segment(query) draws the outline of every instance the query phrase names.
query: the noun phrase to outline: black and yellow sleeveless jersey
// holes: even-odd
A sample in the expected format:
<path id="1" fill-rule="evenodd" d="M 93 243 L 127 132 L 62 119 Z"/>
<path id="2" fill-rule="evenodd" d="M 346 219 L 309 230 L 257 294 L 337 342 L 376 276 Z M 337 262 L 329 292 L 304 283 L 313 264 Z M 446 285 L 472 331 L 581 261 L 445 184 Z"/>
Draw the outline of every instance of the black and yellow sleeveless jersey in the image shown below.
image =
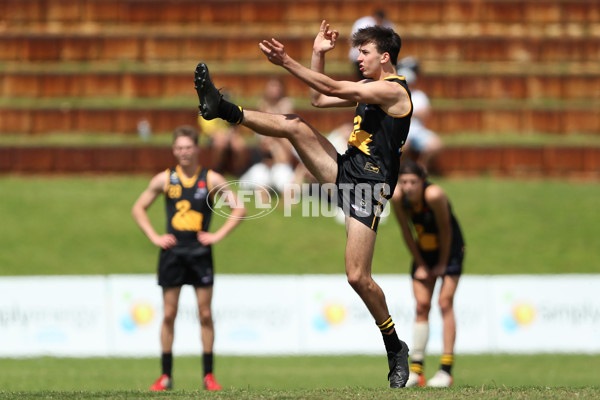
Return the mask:
<path id="1" fill-rule="evenodd" d="M 425 189 L 432 183 L 425 182 L 422 201 L 420 205 L 415 206 L 405 205 L 417 236 L 417 244 L 422 254 L 439 252 L 439 231 L 434 214 L 425 200 L 424 195 Z M 464 242 L 461 230 L 457 220 L 453 214 L 450 202 L 448 205 L 449 209 L 452 235 L 451 250 L 451 255 L 456 251 L 461 250 L 464 246 Z"/>
<path id="2" fill-rule="evenodd" d="M 356 108 L 353 131 L 350 136 L 346 153 L 344 158 L 348 158 L 351 164 L 350 173 L 357 178 L 378 182 L 385 182 L 390 186 L 392 194 L 397 182 L 400 156 L 408 135 L 412 113 L 412 99 L 410 112 L 403 115 L 395 115 L 389 114 L 378 105 L 359 103 Z M 410 98 L 410 91 L 404 78 L 399 76 L 392 76 L 384 79 L 397 83 L 402 86 Z"/>
<path id="3" fill-rule="evenodd" d="M 212 213 L 210 199 L 208 195 L 207 170 L 200 167 L 191 178 L 184 178 L 181 170 L 178 166 L 167 171 L 169 175 L 165 194 L 166 218 L 167 232 L 173 234 L 178 239 L 174 250 L 189 250 L 204 247 L 197 239 L 197 231 L 208 231 Z"/>

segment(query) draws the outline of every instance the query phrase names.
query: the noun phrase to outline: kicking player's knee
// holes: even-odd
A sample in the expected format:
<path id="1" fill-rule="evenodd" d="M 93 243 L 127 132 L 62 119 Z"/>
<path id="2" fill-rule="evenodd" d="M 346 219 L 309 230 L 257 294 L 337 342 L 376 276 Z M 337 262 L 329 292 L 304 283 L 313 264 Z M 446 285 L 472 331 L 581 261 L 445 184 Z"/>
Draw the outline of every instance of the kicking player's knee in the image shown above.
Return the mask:
<path id="1" fill-rule="evenodd" d="M 348 282 L 353 289 L 357 292 L 360 293 L 364 291 L 369 291 L 372 280 L 369 277 L 362 274 L 348 274 L 347 277 Z"/>
<path id="2" fill-rule="evenodd" d="M 293 137 L 296 137 L 311 133 L 313 131 L 304 119 L 298 115 L 294 114 L 287 114 L 285 116 L 287 123 L 286 131 Z"/>

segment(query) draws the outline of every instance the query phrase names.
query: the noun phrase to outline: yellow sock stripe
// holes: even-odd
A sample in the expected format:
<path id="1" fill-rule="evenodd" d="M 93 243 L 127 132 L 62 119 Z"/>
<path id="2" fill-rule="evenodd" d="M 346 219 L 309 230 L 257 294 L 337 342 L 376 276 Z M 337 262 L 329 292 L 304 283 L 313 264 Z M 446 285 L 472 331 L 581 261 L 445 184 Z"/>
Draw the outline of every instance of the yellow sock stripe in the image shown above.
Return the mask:
<path id="1" fill-rule="evenodd" d="M 389 318 L 388 316 L 388 320 L 387 318 L 383 323 L 376 325 L 380 328 L 381 328 L 386 325 L 390 323 L 392 320 L 391 315 Z"/>
<path id="2" fill-rule="evenodd" d="M 422 364 L 418 364 L 414 363 L 410 365 L 410 371 L 414 372 L 418 374 L 422 374 L 424 369 Z"/>
<path id="3" fill-rule="evenodd" d="M 441 364 L 444 365 L 452 365 L 454 360 L 454 356 L 451 354 L 445 354 L 441 356 Z"/>
<path id="4" fill-rule="evenodd" d="M 391 317 L 388 318 L 388 319 L 381 324 L 378 325 L 379 329 L 382 331 L 388 330 L 390 329 L 394 326 L 394 322 L 393 322 Z"/>

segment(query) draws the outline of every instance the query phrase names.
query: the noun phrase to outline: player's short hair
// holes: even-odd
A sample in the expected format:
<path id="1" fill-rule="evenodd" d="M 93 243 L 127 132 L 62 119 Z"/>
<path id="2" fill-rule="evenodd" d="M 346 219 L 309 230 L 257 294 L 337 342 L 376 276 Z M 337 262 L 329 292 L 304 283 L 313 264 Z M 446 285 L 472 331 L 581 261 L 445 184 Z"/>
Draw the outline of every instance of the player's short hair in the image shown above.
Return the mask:
<path id="1" fill-rule="evenodd" d="M 426 179 L 427 174 L 424 168 L 412 159 L 407 160 L 402 162 L 399 171 L 399 175 L 408 174 L 413 174 L 423 179 Z"/>
<path id="2" fill-rule="evenodd" d="M 369 43 L 375 44 L 377 51 L 381 54 L 388 52 L 392 65 L 396 65 L 401 46 L 401 38 L 393 29 L 381 26 L 382 25 L 375 25 L 362 28 L 353 34 L 351 38 L 351 43 L 352 47 L 357 47 Z"/>
<path id="3" fill-rule="evenodd" d="M 183 136 L 188 137 L 193 140 L 196 145 L 198 145 L 199 135 L 197 130 L 193 127 L 189 125 L 183 125 L 176 128 L 175 129 L 173 133 L 173 143 L 175 142 L 177 138 Z"/>

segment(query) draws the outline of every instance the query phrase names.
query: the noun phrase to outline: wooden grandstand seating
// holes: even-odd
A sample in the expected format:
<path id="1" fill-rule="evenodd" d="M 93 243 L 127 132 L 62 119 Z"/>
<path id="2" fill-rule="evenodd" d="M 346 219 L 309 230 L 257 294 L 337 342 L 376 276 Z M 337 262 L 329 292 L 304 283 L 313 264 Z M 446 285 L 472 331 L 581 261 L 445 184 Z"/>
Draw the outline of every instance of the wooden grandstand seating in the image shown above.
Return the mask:
<path id="1" fill-rule="evenodd" d="M 469 1 L 463 0 L 410 0 L 399 2 L 372 1 L 368 3 L 358 0 L 331 0 L 327 2 L 316 0 L 268 0 L 246 1 L 220 0 L 178 0 L 172 1 L 144 0 L 1 0 L 0 12 L 9 23 L 51 23 L 70 24 L 74 23 L 101 24 L 196 24 L 202 22 L 236 23 L 243 22 L 297 22 L 314 21 L 323 18 L 334 18 L 340 22 L 350 23 L 374 8 L 385 8 L 393 21 L 404 21 L 433 23 L 442 21 L 467 22 L 475 20 L 486 21 L 537 23 L 600 21 L 600 4 L 595 0 L 538 0 L 534 1 L 508 0 Z"/>
<path id="2" fill-rule="evenodd" d="M 235 61 L 239 62 L 263 60 L 264 56 L 258 49 L 258 44 L 265 36 L 228 37 L 218 39 L 213 37 L 193 35 L 172 36 L 159 34 L 103 36 L 13 34 L 0 36 L 0 61 L 53 62 L 90 61 L 94 62 L 111 61 L 129 61 L 168 62 L 173 60 L 195 62 L 201 59 L 217 61 Z M 600 57 L 600 40 L 596 37 L 572 38 L 526 38 L 516 41 L 512 38 L 492 37 L 409 37 L 404 40 L 402 54 L 413 55 L 424 61 L 501 62 L 513 61 L 526 62 L 559 62 L 564 60 L 585 62 L 597 61 Z M 288 53 L 303 60 L 311 54 L 313 37 L 280 37 Z M 328 54 L 329 60 L 347 61 L 347 51 L 338 50 Z"/>
<path id="3" fill-rule="evenodd" d="M 187 108 L 168 109 L 162 108 L 130 109 L 122 108 L 100 109 L 86 108 L 64 109 L 0 109 L 0 132 L 10 133 L 39 134 L 54 132 L 73 132 L 135 134 L 137 130 L 137 122 L 143 118 L 148 119 L 155 132 L 169 132 L 176 126 L 182 124 L 197 125 L 197 112 L 195 106 Z M 431 129 L 441 134 L 451 134 L 468 132 L 486 134 L 496 134 L 522 132 L 526 133 L 539 132 L 554 134 L 597 134 L 600 130 L 600 115 L 595 108 L 580 109 L 576 107 L 559 110 L 512 107 L 508 109 L 486 109 L 478 108 L 464 109 L 460 107 L 437 109 L 432 116 L 429 125 Z M 353 109 L 318 110 L 314 109 L 301 109 L 296 112 L 321 132 L 329 132 L 353 117 Z"/>
<path id="4" fill-rule="evenodd" d="M 528 147 L 506 147 L 502 146 L 486 147 L 476 147 L 446 148 L 443 158 L 438 159 L 438 169 L 449 175 L 476 175 L 484 172 L 489 175 L 508 176 L 536 176 L 575 177 L 589 179 L 600 179 L 600 148 Z M 158 147 L 104 147 L 94 146 L 92 147 L 0 147 L 0 173 L 22 173 L 26 174 L 55 173 L 137 173 L 152 174 L 173 163 L 172 152 L 168 146 Z M 212 154 L 209 148 L 202 147 L 199 156 L 202 164 L 209 167 L 213 166 Z"/>
<path id="5" fill-rule="evenodd" d="M 6 72 L 0 79 L 0 95 L 7 97 L 36 97 L 40 98 L 63 97 L 174 97 L 194 96 L 191 73 L 103 73 L 82 73 L 72 74 L 56 73 Z M 600 79 L 597 75 L 576 73 L 566 74 L 483 74 L 469 73 L 448 75 L 443 73 L 422 73 L 419 83 L 420 87 L 433 99 L 598 99 L 600 92 Z M 245 75 L 214 72 L 213 77 L 218 86 L 234 96 L 253 97 L 261 96 L 266 82 L 271 76 L 278 76 L 284 83 L 289 96 L 302 98 L 307 96 L 308 92 L 306 85 L 293 76 L 277 74 L 254 73 L 251 80 Z M 334 75 L 335 78 L 352 80 L 352 75 Z"/>
<path id="6" fill-rule="evenodd" d="M 597 110 L 600 99 L 600 0 L 405 0 L 401 1 L 313 0 L 0 0 L 0 63 L 8 67 L 0 74 L 0 96 L 8 100 L 0 110 L 0 133 L 39 135 L 51 132 L 74 132 L 136 134 L 138 120 L 148 117 L 155 132 L 168 132 L 181 123 L 196 124 L 196 96 L 193 90 L 191 71 L 200 59 L 218 67 L 211 72 L 216 83 L 233 96 L 256 101 L 270 75 L 268 68 L 255 69 L 251 66 L 266 63 L 256 44 L 266 37 L 274 36 L 284 41 L 287 51 L 307 66 L 318 21 L 325 17 L 343 33 L 337 49 L 327 56 L 327 61 L 349 66 L 346 72 L 338 70 L 336 78 L 353 79 L 347 52 L 347 37 L 353 21 L 377 8 L 384 8 L 403 38 L 402 56 L 416 56 L 424 66 L 419 83 L 436 105 L 429 127 L 442 135 L 463 132 L 491 133 L 540 132 L 551 134 L 586 133 L 600 135 L 600 114 Z M 173 158 L 146 151 L 115 150 L 109 157 L 100 157 L 91 149 L 76 153 L 51 149 L 51 156 L 35 148 L 22 152 L 14 150 L 8 163 L 23 172 L 47 170 L 74 172 L 78 170 L 129 171 L 138 162 L 154 172 L 153 158 L 168 164 Z M 565 152 L 564 160 L 553 153 L 541 150 L 464 151 L 449 149 L 443 153 L 449 160 L 445 167 L 469 172 L 478 168 L 494 171 L 540 171 L 557 175 L 549 160 L 559 166 L 563 161 L 579 165 L 574 169 L 600 168 L 588 153 Z M 325 133 L 352 118 L 352 110 L 326 110 L 304 109 L 304 104 L 297 112 Z M 277 68 L 270 69 L 285 81 L 288 95 L 306 100 L 308 91 L 304 84 Z M 47 103 L 64 98 L 96 99 L 95 105 L 64 106 Z M 160 106 L 169 98 L 190 99 L 190 107 Z M 5 149 L 0 146 L 0 171 L 8 170 Z M 177 60 L 176 69 L 160 67 Z M 134 101 L 140 97 L 148 106 L 143 108 Z M 105 69 L 93 67 L 98 64 L 117 66 Z M 234 66 L 226 71 L 218 71 L 222 65 Z M 156 66 L 137 71 L 134 66 Z M 456 70 L 444 68 L 447 63 L 456 66 Z M 537 65 L 551 66 L 537 71 Z M 505 65 L 514 67 L 504 72 Z"/>

